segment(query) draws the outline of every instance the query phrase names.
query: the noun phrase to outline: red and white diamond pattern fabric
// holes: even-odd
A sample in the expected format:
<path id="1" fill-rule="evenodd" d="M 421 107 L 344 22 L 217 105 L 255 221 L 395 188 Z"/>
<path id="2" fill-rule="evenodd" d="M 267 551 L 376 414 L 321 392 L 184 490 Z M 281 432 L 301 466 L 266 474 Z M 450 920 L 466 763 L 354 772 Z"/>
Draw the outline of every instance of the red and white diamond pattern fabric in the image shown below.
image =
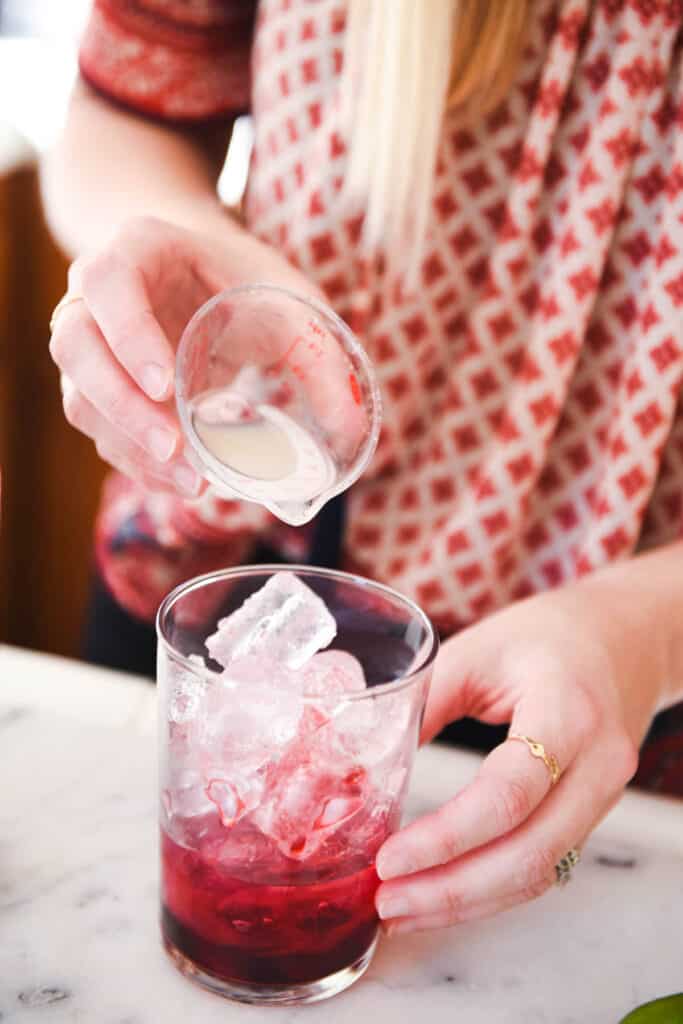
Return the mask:
<path id="1" fill-rule="evenodd" d="M 378 453 L 368 475 L 352 490 L 345 550 L 348 564 L 416 596 L 444 629 L 456 628 L 522 594 L 557 585 L 631 552 L 641 543 L 656 544 L 681 532 L 683 499 L 683 429 L 677 405 L 683 374 L 683 68 L 680 34 L 683 6 L 678 0 L 539 0 L 516 82 L 504 104 L 474 128 L 454 112 L 446 120 L 434 188 L 434 200 L 419 289 L 411 292 L 385 271 L 383 257 L 364 259 L 358 245 L 362 220 L 344 212 L 341 195 L 348 155 L 338 113 L 345 8 L 336 0 L 261 0 L 253 57 L 253 110 L 257 140 L 246 209 L 249 226 L 277 246 L 321 284 L 335 308 L 357 330 L 377 368 L 385 400 L 385 424 Z"/>
<path id="2" fill-rule="evenodd" d="M 410 291 L 387 270 L 384 253 L 367 258 L 360 248 L 362 216 L 341 205 L 348 153 L 338 104 L 345 28 L 345 0 L 260 0 L 251 53 L 255 150 L 246 207 L 250 229 L 282 250 L 323 287 L 331 303 L 361 337 L 376 367 L 384 396 L 385 422 L 376 459 L 350 495 L 345 563 L 415 596 L 444 630 L 456 629 L 516 597 L 574 579 L 630 552 L 680 537 L 683 527 L 683 85 L 683 0 L 536 0 L 520 70 L 505 103 L 474 126 L 452 111 L 444 123 L 419 289 Z M 253 0 L 142 0 L 133 7 L 122 0 L 97 0 L 80 56 L 84 72 L 104 92 L 157 116 L 194 118 L 239 109 L 247 101 L 247 64 Z M 255 537 L 274 530 L 270 515 L 258 506 L 221 500 L 210 492 L 196 505 L 145 494 L 116 476 L 105 490 L 98 526 L 97 554 L 101 572 L 119 601 L 135 615 L 151 619 L 161 598 L 179 579 L 247 557 Z"/>

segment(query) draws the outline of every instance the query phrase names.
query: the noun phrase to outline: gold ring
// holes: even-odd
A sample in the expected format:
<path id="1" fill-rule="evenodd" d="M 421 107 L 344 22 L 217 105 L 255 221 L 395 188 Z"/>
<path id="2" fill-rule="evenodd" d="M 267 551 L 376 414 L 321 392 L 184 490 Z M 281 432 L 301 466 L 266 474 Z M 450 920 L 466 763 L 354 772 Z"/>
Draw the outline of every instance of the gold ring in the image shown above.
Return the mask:
<path id="1" fill-rule="evenodd" d="M 572 874 L 572 869 L 580 862 L 580 851 L 576 848 L 572 848 L 562 857 L 555 867 L 556 878 L 555 881 L 557 885 L 565 885 L 571 880 Z"/>
<path id="2" fill-rule="evenodd" d="M 525 735 L 509 732 L 507 738 L 509 740 L 519 740 L 525 744 L 533 756 L 542 760 L 547 768 L 551 778 L 551 785 L 555 785 L 558 781 L 561 775 L 561 770 L 557 758 L 552 754 L 547 753 L 542 743 L 536 741 Z"/>
<path id="3" fill-rule="evenodd" d="M 55 328 L 58 315 L 62 311 L 70 304 L 80 301 L 85 301 L 82 295 L 71 295 L 67 292 L 60 300 L 54 309 L 51 316 L 49 325 L 50 333 L 53 333 Z"/>

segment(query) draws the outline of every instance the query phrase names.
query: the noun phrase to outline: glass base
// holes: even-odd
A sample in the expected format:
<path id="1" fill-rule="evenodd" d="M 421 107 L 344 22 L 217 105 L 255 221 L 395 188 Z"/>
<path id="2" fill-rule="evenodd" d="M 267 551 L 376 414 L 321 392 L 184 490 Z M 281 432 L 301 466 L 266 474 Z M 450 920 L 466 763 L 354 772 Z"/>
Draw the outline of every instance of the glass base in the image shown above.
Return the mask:
<path id="1" fill-rule="evenodd" d="M 310 982 L 287 985 L 269 985 L 230 980 L 217 977 L 198 967 L 164 936 L 163 942 L 166 952 L 177 969 L 187 978 L 204 988 L 224 998 L 244 1003 L 264 1005 L 302 1005 L 327 999 L 345 990 L 364 974 L 372 960 L 378 941 L 377 935 L 364 954 L 349 966 L 323 978 Z"/>

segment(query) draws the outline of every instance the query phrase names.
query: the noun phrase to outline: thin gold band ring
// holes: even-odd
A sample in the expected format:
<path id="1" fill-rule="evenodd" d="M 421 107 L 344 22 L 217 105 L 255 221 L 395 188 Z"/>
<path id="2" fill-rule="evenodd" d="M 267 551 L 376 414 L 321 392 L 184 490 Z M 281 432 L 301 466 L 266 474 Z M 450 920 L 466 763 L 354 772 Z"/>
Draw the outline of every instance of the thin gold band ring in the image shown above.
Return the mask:
<path id="1" fill-rule="evenodd" d="M 522 734 L 509 732 L 507 738 L 509 740 L 516 740 L 520 741 L 526 745 L 529 751 L 533 756 L 542 760 L 550 775 L 551 781 L 551 785 L 555 785 L 559 780 L 561 776 L 561 771 L 558 760 L 553 754 L 547 753 L 542 743 Z"/>

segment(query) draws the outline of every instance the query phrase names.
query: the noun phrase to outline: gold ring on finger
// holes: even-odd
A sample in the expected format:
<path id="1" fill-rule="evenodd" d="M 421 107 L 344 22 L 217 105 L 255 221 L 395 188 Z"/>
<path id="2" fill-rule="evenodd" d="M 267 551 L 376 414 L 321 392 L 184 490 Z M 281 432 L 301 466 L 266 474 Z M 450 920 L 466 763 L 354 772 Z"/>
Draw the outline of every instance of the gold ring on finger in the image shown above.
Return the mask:
<path id="1" fill-rule="evenodd" d="M 556 876 L 555 881 L 556 885 L 564 886 L 571 880 L 572 874 L 572 869 L 580 862 L 580 852 L 578 848 L 571 848 L 558 862 L 555 867 Z"/>
<path id="2" fill-rule="evenodd" d="M 550 775 L 551 781 L 551 785 L 555 785 L 559 780 L 561 776 L 561 770 L 557 759 L 554 754 L 547 753 L 543 744 L 527 736 L 518 733 L 508 732 L 507 740 L 518 740 L 525 744 L 530 753 L 535 757 L 541 759 L 545 765 Z"/>

